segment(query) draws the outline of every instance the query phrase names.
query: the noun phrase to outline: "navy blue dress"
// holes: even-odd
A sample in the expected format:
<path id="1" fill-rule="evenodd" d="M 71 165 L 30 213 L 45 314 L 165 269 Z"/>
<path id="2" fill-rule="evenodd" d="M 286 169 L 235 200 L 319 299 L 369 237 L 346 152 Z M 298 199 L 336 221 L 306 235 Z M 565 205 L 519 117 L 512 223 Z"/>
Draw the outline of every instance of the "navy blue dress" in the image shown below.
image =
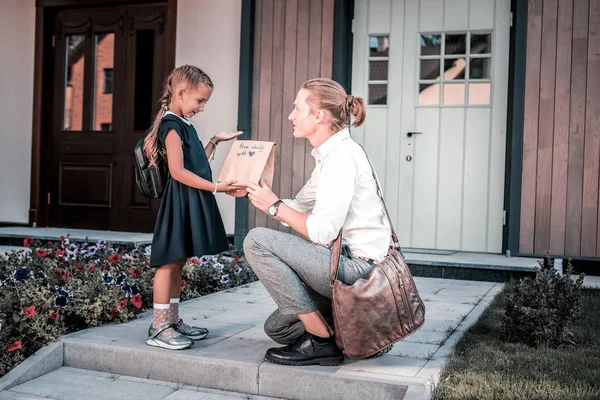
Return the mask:
<path id="1" fill-rule="evenodd" d="M 162 197 L 161 204 L 154 231 L 150 266 L 156 267 L 194 256 L 210 255 L 217 254 L 229 249 L 226 233 L 214 195 L 210 192 L 190 187 L 170 177 Z M 166 148 L 165 143 L 167 135 L 170 129 L 174 129 L 181 138 L 183 144 L 184 168 L 207 180 L 212 182 L 212 171 L 203 146 L 194 127 L 182 118 L 172 114 L 167 114 L 161 121 L 158 136 L 161 145 Z"/>

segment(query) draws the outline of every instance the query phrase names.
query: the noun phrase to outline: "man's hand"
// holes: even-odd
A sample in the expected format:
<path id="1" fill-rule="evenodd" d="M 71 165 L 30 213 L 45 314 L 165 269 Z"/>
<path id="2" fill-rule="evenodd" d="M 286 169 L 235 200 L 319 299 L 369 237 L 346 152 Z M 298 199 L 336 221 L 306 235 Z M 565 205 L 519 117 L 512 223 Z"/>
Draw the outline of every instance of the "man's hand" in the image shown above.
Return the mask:
<path id="1" fill-rule="evenodd" d="M 243 188 L 241 189 L 237 189 L 227 192 L 225 193 L 233 197 L 246 197 L 248 196 L 248 192 L 244 189 Z"/>
<path id="2" fill-rule="evenodd" d="M 248 191 L 248 196 L 253 205 L 257 208 L 266 213 L 268 213 L 268 209 L 272 204 L 278 200 L 278 198 L 266 184 L 261 180 L 258 185 L 248 182 L 246 190 Z"/>

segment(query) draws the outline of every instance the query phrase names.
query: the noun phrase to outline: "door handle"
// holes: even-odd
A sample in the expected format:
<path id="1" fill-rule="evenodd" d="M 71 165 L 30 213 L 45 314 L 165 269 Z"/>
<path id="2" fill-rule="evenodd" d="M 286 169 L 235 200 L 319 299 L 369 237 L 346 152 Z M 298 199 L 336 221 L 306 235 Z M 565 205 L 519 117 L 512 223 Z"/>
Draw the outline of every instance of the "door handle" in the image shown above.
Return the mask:
<path id="1" fill-rule="evenodd" d="M 422 134 L 422 132 L 408 132 L 407 135 L 408 137 L 412 137 L 414 135 L 418 134 Z"/>

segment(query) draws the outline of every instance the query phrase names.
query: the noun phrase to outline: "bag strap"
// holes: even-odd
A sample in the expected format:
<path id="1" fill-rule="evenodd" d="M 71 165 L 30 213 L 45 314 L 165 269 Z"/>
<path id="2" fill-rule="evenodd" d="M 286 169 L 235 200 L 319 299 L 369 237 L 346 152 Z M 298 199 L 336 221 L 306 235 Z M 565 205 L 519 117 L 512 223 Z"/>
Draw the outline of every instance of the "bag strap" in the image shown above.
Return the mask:
<path id="1" fill-rule="evenodd" d="M 399 241 L 392 222 L 384 199 L 379 180 L 374 167 L 365 149 L 360 143 L 356 142 L 364 152 L 371 169 L 377 188 L 377 193 L 380 198 L 381 199 L 384 211 L 388 220 L 391 231 L 392 246 L 398 249 L 400 249 Z M 333 288 L 333 283 L 337 280 L 339 268 L 339 260 L 341 255 L 342 241 L 342 229 L 332 244 L 331 247 L 332 254 L 330 260 L 330 284 Z"/>

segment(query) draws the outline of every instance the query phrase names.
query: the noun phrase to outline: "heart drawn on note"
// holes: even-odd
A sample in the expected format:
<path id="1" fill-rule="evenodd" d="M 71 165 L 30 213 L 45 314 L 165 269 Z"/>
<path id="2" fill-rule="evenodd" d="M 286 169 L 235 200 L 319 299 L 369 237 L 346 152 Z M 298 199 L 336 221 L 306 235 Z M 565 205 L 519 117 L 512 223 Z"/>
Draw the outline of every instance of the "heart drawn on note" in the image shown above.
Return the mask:
<path id="1" fill-rule="evenodd" d="M 254 151 L 253 151 L 249 151 L 249 153 L 248 153 L 251 158 L 255 153 Z"/>

